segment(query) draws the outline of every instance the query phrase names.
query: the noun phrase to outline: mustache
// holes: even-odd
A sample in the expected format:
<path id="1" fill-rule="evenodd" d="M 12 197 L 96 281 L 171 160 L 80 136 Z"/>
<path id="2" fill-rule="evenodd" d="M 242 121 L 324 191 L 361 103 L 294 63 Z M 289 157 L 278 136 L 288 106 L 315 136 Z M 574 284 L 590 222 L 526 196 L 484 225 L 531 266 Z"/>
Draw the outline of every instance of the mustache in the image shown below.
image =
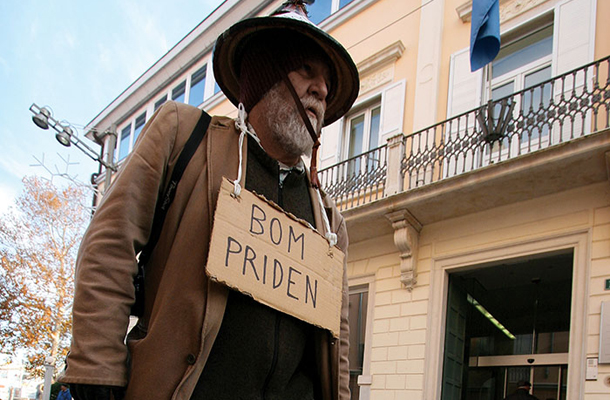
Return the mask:
<path id="1" fill-rule="evenodd" d="M 324 118 L 325 111 L 322 102 L 312 95 L 305 95 L 300 99 L 302 103 L 305 110 L 313 111 L 316 116 L 317 121 L 316 122 L 320 123 Z"/>

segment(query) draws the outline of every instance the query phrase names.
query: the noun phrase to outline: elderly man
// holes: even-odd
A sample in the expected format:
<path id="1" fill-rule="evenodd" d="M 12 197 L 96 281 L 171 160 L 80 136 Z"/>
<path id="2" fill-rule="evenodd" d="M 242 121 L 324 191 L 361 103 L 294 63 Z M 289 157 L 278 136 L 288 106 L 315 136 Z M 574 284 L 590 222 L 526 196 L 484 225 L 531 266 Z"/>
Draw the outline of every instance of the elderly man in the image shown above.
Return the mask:
<path id="1" fill-rule="evenodd" d="M 149 239 L 155 207 L 180 154 L 202 114 L 200 109 L 172 102 L 163 106 L 148 122 L 137 145 L 102 201 L 84 238 L 77 259 L 72 348 L 61 381 L 70 383 L 76 400 L 109 399 L 349 399 L 347 283 L 344 265 L 339 340 L 329 332 L 262 304 L 211 279 L 204 273 L 208 258 L 213 218 L 222 177 L 226 177 L 278 204 L 282 209 L 308 222 L 345 252 L 348 248 L 345 222 L 330 199 L 316 189 L 315 152 L 321 127 L 338 119 L 350 108 L 358 94 L 358 72 L 350 56 L 340 44 L 307 20 L 302 0 L 292 0 L 270 17 L 251 18 L 237 23 L 219 37 L 214 52 L 215 75 L 220 88 L 239 109 L 237 120 L 215 116 L 185 170 L 146 268 L 144 309 L 137 325 L 123 342 L 130 310 L 134 302 L 133 278 L 138 273 L 137 256 Z M 310 179 L 300 155 L 312 153 L 312 173 Z"/>

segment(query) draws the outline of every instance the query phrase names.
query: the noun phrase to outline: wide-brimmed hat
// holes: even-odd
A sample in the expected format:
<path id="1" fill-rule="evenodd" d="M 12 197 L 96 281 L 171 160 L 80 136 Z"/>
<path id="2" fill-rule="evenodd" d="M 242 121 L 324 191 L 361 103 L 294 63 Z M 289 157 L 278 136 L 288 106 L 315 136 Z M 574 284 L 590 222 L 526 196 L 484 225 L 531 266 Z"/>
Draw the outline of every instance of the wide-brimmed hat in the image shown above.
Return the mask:
<path id="1" fill-rule="evenodd" d="M 216 42 L 213 56 L 214 76 L 221 90 L 234 105 L 238 106 L 240 99 L 240 82 L 239 75 L 241 64 L 241 58 L 250 40 L 256 40 L 257 34 L 276 30 L 285 30 L 293 34 L 302 35 L 319 46 L 321 51 L 329 58 L 332 78 L 332 96 L 327 97 L 327 106 L 323 125 L 328 125 L 340 118 L 349 110 L 356 99 L 359 91 L 359 80 L 357 68 L 347 50 L 337 41 L 314 24 L 307 18 L 302 0 L 293 0 L 287 2 L 270 16 L 249 18 L 236 23 L 219 36 Z M 268 44 L 275 51 L 282 50 L 273 48 L 273 43 Z"/>

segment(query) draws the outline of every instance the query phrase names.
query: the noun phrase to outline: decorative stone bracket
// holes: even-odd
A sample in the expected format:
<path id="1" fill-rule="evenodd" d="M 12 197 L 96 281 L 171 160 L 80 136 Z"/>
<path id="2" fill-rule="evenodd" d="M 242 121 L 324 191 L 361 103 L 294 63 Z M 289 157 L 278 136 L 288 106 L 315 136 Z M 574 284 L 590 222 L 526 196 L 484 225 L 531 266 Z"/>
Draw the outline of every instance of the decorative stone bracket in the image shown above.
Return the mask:
<path id="1" fill-rule="evenodd" d="M 386 217 L 392 224 L 394 231 L 394 243 L 400 253 L 401 282 L 407 290 L 412 291 L 417 281 L 417 266 L 418 242 L 419 236 L 422 226 L 417 220 L 407 209 L 386 214 Z"/>

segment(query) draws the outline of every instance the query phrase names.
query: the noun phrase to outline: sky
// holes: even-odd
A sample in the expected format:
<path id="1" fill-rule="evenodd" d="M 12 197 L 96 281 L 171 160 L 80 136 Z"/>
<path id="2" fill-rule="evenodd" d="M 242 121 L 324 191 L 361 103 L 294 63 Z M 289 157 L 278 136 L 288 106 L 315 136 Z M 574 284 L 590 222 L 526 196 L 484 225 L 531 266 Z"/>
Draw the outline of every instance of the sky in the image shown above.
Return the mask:
<path id="1" fill-rule="evenodd" d="M 84 136 L 83 128 L 124 90 L 211 13 L 223 0 L 0 0 L 0 130 L 0 214 L 4 214 L 23 190 L 22 180 L 24 176 L 53 177 L 47 169 L 57 173 L 67 173 L 78 181 L 89 182 L 91 174 L 98 171 L 98 163 L 90 159 L 75 147 L 63 147 L 55 139 L 53 129 L 43 130 L 34 125 L 29 107 L 34 103 L 41 107 L 48 106 L 56 120 L 68 122 L 86 143 L 97 151 L 99 147 Z"/>

